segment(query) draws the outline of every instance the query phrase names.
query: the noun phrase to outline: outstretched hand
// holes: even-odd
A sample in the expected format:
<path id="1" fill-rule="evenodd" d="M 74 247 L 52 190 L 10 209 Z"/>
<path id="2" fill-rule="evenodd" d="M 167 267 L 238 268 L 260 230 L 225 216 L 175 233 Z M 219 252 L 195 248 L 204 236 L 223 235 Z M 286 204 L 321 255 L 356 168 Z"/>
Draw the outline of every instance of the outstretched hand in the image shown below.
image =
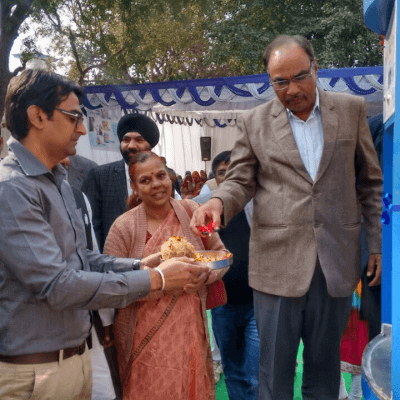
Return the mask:
<path id="1" fill-rule="evenodd" d="M 204 265 L 194 262 L 196 260 L 185 257 L 181 257 L 179 258 L 174 258 L 163 262 L 159 265 L 159 269 L 163 272 L 165 280 L 165 287 L 164 291 L 167 292 L 173 291 L 179 289 L 183 289 L 187 285 L 195 285 L 193 286 L 201 285 L 201 281 L 206 281 L 211 272 L 210 268 Z"/>
<path id="2" fill-rule="evenodd" d="M 198 236 L 206 236 L 199 230 L 199 226 L 205 226 L 211 221 L 215 224 L 215 228 L 218 229 L 221 224 L 221 216 L 223 212 L 223 206 L 222 201 L 218 198 L 211 198 L 208 202 L 201 206 L 195 211 L 191 220 L 190 227 L 194 234 Z"/>

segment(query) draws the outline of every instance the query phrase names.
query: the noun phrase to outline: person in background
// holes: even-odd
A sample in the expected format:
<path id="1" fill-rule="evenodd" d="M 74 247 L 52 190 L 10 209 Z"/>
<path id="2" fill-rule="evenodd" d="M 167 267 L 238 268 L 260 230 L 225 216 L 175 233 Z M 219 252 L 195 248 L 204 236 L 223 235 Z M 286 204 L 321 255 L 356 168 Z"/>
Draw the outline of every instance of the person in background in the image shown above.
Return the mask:
<path id="1" fill-rule="evenodd" d="M 105 327 L 109 327 L 113 322 L 114 316 L 114 309 L 103 309 L 101 310 L 95 310 L 91 311 L 92 321 L 95 329 L 91 329 L 91 338 L 92 346 L 89 350 L 92 368 L 92 400 L 119 400 L 123 397 L 120 391 L 119 374 L 118 374 L 116 354 L 113 353 L 111 347 L 103 348 L 104 335 L 103 334 Z M 84 193 L 77 188 L 71 185 L 78 212 L 80 210 L 85 229 L 87 248 L 99 254 L 97 242 L 92 224 L 92 213 L 89 201 Z M 71 164 L 71 157 L 66 157 L 58 163 L 66 170 L 68 183 Z"/>
<path id="2" fill-rule="evenodd" d="M 172 183 L 172 189 L 173 187 L 172 194 L 173 198 L 175 198 L 179 200 L 181 199 L 180 192 L 180 184 L 177 179 L 177 177 L 175 171 L 167 166 L 167 162 L 165 157 L 160 157 L 163 163 L 166 167 L 169 174 L 170 179 Z"/>
<path id="3" fill-rule="evenodd" d="M 339 400 L 347 399 L 350 400 L 361 400 L 362 396 L 361 377 L 361 367 L 363 351 L 369 342 L 381 332 L 381 285 L 369 287 L 371 280 L 367 275 L 368 251 L 366 233 L 362 223 L 361 238 L 361 260 L 362 274 L 361 279 L 353 295 L 352 302 L 352 308 L 349 320 L 341 342 L 341 371 L 347 373 L 351 373 L 351 388 L 349 393 L 347 392 L 343 375 L 341 377 Z M 384 134 L 383 115 L 381 114 L 368 118 L 368 122 L 377 156 L 379 161 L 380 167 L 383 168 L 383 144 Z"/>
<path id="4" fill-rule="evenodd" d="M 139 270 L 142 266 L 153 267 L 161 261 L 155 257 L 145 259 L 119 258 L 98 254 L 87 249 L 84 224 L 76 209 L 76 203 L 64 169 L 58 164 L 64 158 L 75 154 L 78 139 L 86 133 L 79 101 L 83 96 L 82 88 L 54 73 L 28 69 L 12 79 L 8 87 L 5 100 L 5 119 L 12 136 L 9 142 L 10 153 L 0 164 L 0 319 L 0 399 L 91 400 L 92 372 L 86 344 L 90 335 L 91 325 L 90 311 L 107 307 L 123 307 L 164 287 L 167 293 L 198 282 L 200 276 L 210 273 L 209 269 L 195 264 L 190 259 L 172 260 L 161 263 L 157 269 Z"/>
<path id="5" fill-rule="evenodd" d="M 200 177 L 203 182 L 206 182 L 207 180 L 207 175 L 205 171 L 204 170 L 200 170 Z"/>
<path id="6" fill-rule="evenodd" d="M 205 304 L 208 290 L 206 286 L 222 278 L 227 268 L 213 271 L 207 281 L 184 291 L 179 291 L 170 295 L 161 291 L 118 311 L 114 325 L 114 329 L 124 400 L 186 400 L 207 400 L 215 398 L 215 386 L 205 313 Z M 133 190 L 142 199 L 142 203 L 119 217 L 111 228 L 103 250 L 106 254 L 123 257 L 152 255 L 159 252 L 162 244 L 171 237 L 184 237 L 198 250 L 222 250 L 224 247 L 218 235 L 214 234 L 203 241 L 192 233 L 189 227 L 190 217 L 198 205 L 189 201 L 179 201 L 172 198 L 171 182 L 165 165 L 156 153 L 142 152 L 135 157 L 130 164 L 129 172 Z"/>
<path id="7" fill-rule="evenodd" d="M 192 176 L 188 170 L 181 186 L 181 195 L 182 199 L 190 199 L 194 197 L 194 185 L 192 177 Z"/>
<path id="8" fill-rule="evenodd" d="M 259 340 L 254 312 L 253 297 L 253 292 L 249 284 L 248 269 L 249 255 L 250 225 L 246 214 L 243 210 L 230 220 L 227 226 L 219 231 L 220 236 L 226 248 L 234 254 L 233 263 L 223 279 L 225 284 L 228 300 L 226 305 L 211 310 L 212 320 L 212 325 L 217 344 L 220 351 L 225 380 L 230 400 L 258 400 L 258 386 Z M 226 151 L 217 155 L 212 162 L 212 170 L 219 186 L 223 181 L 230 163 L 231 151 Z M 197 197 L 194 201 L 207 201 L 206 196 L 211 197 L 213 193 Z"/>
<path id="9" fill-rule="evenodd" d="M 217 187 L 217 182 L 215 178 L 214 173 L 211 171 L 209 174 L 209 178 L 202 187 L 198 195 L 199 196 L 201 196 L 209 194 L 213 192 Z"/>
<path id="10" fill-rule="evenodd" d="M 196 184 L 200 182 L 201 180 L 201 179 L 200 175 L 198 171 L 194 171 L 193 170 L 192 175 L 193 188 L 195 188 Z"/>
<path id="11" fill-rule="evenodd" d="M 175 198 L 179 200 L 181 199 L 180 192 L 180 188 L 179 184 L 177 180 L 176 174 L 174 170 L 166 166 L 171 182 L 172 188 L 172 194 L 173 198 Z"/>
<path id="12" fill-rule="evenodd" d="M 159 140 L 159 131 L 155 122 L 148 116 L 136 113 L 124 115 L 120 120 L 117 127 L 117 134 L 120 141 L 120 149 L 123 159 L 119 161 L 99 166 L 90 171 L 82 186 L 82 191 L 88 196 L 93 212 L 93 224 L 100 250 L 102 251 L 106 237 L 111 226 L 115 219 L 126 211 L 128 197 L 133 193 L 129 181 L 128 165 L 131 158 L 140 151 L 147 151 L 156 146 Z"/>
<path id="13" fill-rule="evenodd" d="M 2 135 L 1 129 L 1 125 L 0 128 L 0 154 L 3 149 L 3 143 L 4 139 Z M 1 157 L 0 159 L 1 161 Z"/>
<path id="14" fill-rule="evenodd" d="M 365 102 L 361 97 L 323 91 L 317 87 L 317 62 L 310 42 L 305 37 L 283 35 L 270 42 L 264 54 L 264 63 L 276 98 L 241 115 L 238 119 L 238 138 L 232 151 L 231 162 L 224 182 L 216 189 L 211 199 L 194 213 L 191 226 L 194 233 L 202 235 L 198 228 L 212 219 L 216 226 L 225 225 L 254 197 L 254 208 L 250 242 L 249 283 L 254 290 L 254 307 L 260 341 L 259 398 L 265 400 L 292 400 L 296 358 L 300 339 L 304 342 L 304 367 L 302 391 L 303 399 L 338 400 L 340 381 L 340 344 L 351 309 L 351 297 L 361 275 L 360 249 L 361 215 L 363 215 L 369 253 L 368 276 L 372 278 L 370 286 L 379 285 L 381 277 L 381 220 L 382 175 L 367 123 Z"/>
<path id="15" fill-rule="evenodd" d="M 91 160 L 85 157 L 76 154 L 73 156 L 69 157 L 68 177 L 68 181 L 70 185 L 75 187 L 80 190 L 81 190 L 84 181 L 89 172 L 94 168 L 98 166 L 98 164 Z"/>
<path id="16" fill-rule="evenodd" d="M 197 196 L 198 196 L 201 190 L 205 183 L 206 182 L 200 181 L 195 184 L 194 193 L 195 198 Z"/>

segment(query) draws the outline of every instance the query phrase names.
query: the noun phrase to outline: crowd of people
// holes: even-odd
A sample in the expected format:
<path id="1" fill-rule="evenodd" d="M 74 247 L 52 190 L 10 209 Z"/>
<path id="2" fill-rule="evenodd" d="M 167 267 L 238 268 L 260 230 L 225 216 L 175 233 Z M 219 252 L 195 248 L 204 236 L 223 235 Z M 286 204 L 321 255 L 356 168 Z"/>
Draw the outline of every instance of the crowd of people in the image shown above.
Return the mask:
<path id="1" fill-rule="evenodd" d="M 343 333 L 354 340 L 354 332 L 369 338 L 352 299 L 362 273 L 365 256 L 364 287 L 379 287 L 381 276 L 381 212 L 382 174 L 367 119 L 365 102 L 358 97 L 324 92 L 317 85 L 317 62 L 310 42 L 304 37 L 282 35 L 269 44 L 264 54 L 264 64 L 277 98 L 245 113 L 238 120 L 238 139 L 233 147 L 215 156 L 210 177 L 203 171 L 187 171 L 183 178 L 167 166 L 167 160 L 152 152 L 161 137 L 156 123 L 147 116 L 134 113 L 121 117 L 117 129 L 122 160 L 100 166 L 76 154 L 76 144 L 86 130 L 80 105 L 83 89 L 52 72 L 26 70 L 12 80 L 8 88 L 5 104 L 5 122 L 11 133 L 9 154 L 0 165 L 0 399 L 131 400 L 214 400 L 216 389 L 206 310 L 211 308 L 212 328 L 221 356 L 229 400 L 292 400 L 298 347 L 301 339 L 304 345 L 303 399 L 360 400 L 359 368 L 352 368 L 354 390 L 348 395 L 341 386 L 341 358 L 349 367 L 360 362 L 360 357 L 347 357 L 359 340 L 342 341 Z M 160 247 L 168 238 L 186 238 L 196 251 L 209 250 L 234 253 L 231 266 L 215 270 L 189 256 L 161 259 Z M 203 226 L 212 227 L 204 234 Z"/>
<path id="2" fill-rule="evenodd" d="M 181 175 L 177 175 L 177 182 L 178 182 L 182 199 L 190 199 L 196 197 L 200 194 L 203 187 L 207 184 L 212 184 L 213 176 L 215 175 L 211 172 L 208 177 L 204 170 L 200 170 L 200 172 L 196 171 L 191 172 L 187 170 L 183 179 Z"/>

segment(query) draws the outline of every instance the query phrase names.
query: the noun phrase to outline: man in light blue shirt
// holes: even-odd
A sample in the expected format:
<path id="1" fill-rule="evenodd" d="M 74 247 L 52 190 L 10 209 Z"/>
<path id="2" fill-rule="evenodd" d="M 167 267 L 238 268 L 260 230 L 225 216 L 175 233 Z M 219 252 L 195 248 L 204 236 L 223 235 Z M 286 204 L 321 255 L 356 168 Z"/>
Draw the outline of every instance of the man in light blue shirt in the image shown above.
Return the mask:
<path id="1" fill-rule="evenodd" d="M 367 123 L 365 102 L 356 96 L 323 92 L 317 85 L 317 62 L 310 42 L 305 37 L 281 35 L 269 44 L 264 54 L 264 62 L 277 98 L 242 114 L 238 121 L 238 137 L 232 152 L 231 161 L 225 180 L 216 190 L 209 201 L 195 211 L 190 225 L 194 233 L 201 234 L 198 228 L 211 218 L 216 225 L 226 224 L 253 198 L 254 209 L 250 241 L 249 266 L 249 284 L 254 290 L 254 308 L 260 340 L 260 377 L 259 398 L 265 400 L 292 400 L 296 356 L 300 339 L 304 342 L 304 366 L 302 394 L 304 400 L 320 399 L 337 400 L 339 396 L 340 376 L 340 344 L 350 312 L 352 293 L 360 278 L 360 246 L 361 214 L 364 219 L 367 235 L 369 257 L 367 273 L 371 278 L 370 286 L 379 285 L 381 276 L 381 209 L 382 175 Z"/>
<path id="2" fill-rule="evenodd" d="M 319 105 L 319 94 L 317 89 L 316 91 L 316 97 L 315 104 L 309 116 L 306 121 L 301 120 L 288 109 L 286 109 L 287 111 L 289 122 L 292 129 L 293 135 L 299 151 L 302 160 L 305 167 L 314 182 L 316 176 L 323 149 L 323 128 L 320 108 Z"/>

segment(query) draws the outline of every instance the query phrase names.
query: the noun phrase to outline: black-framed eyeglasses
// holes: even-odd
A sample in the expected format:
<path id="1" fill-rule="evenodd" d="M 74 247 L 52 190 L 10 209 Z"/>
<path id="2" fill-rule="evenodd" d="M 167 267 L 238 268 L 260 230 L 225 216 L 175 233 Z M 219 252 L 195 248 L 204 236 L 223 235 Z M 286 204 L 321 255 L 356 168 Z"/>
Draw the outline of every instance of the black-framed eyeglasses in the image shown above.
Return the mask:
<path id="1" fill-rule="evenodd" d="M 313 61 L 311 61 L 310 70 L 310 72 L 306 74 L 299 75 L 294 77 L 289 80 L 278 80 L 274 81 L 270 80 L 270 84 L 274 87 L 274 89 L 278 91 L 283 90 L 289 87 L 290 83 L 290 82 L 299 83 L 300 83 L 313 76 Z"/>
<path id="2" fill-rule="evenodd" d="M 83 123 L 84 118 L 83 114 L 82 114 L 78 112 L 65 110 L 58 107 L 55 107 L 55 109 L 63 113 L 64 114 L 69 116 L 75 118 L 76 122 L 74 123 L 76 124 L 75 127 L 76 128 L 82 123 Z"/>

